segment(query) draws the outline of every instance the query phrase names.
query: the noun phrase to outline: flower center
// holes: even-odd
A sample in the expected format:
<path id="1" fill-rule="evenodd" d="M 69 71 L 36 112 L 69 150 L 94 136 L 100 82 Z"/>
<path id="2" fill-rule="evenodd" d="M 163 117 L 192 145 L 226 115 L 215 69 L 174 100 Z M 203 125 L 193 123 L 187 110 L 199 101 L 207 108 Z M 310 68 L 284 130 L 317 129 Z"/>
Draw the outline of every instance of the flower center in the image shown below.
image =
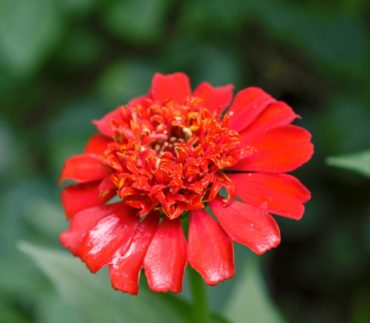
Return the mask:
<path id="1" fill-rule="evenodd" d="M 228 127 L 228 115 L 222 118 L 203 107 L 200 99 L 190 97 L 186 104 L 180 105 L 170 101 L 164 104 L 159 104 L 148 99 L 140 103 L 121 108 L 121 119 L 112 121 L 114 132 L 114 141 L 109 146 L 103 157 L 103 163 L 113 169 L 112 181 L 117 189 L 117 195 L 129 206 L 140 209 L 139 216 L 144 216 L 154 210 L 161 211 L 171 219 L 179 217 L 185 211 L 204 207 L 204 203 L 215 198 L 220 188 L 225 187 L 229 195 L 229 199 L 233 199 L 233 185 L 223 171 L 237 163 L 243 150 L 240 146 L 240 135 Z"/>

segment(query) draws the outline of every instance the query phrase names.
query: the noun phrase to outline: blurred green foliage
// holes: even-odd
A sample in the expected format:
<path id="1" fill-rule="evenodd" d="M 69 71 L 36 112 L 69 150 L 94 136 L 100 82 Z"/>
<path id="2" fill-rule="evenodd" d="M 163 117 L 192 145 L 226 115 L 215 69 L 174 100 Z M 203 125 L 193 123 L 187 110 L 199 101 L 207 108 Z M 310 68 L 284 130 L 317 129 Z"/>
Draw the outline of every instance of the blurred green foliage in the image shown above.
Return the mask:
<path id="1" fill-rule="evenodd" d="M 334 157 L 329 157 L 326 162 L 330 165 L 340 167 L 351 170 L 356 171 L 368 177 L 370 177 L 370 150 L 367 150 L 362 152 L 344 156 Z"/>
<path id="2" fill-rule="evenodd" d="M 208 290 L 212 311 L 219 313 L 215 320 L 227 319 L 233 322 L 244 322 L 250 314 L 250 322 L 284 320 L 291 322 L 368 322 L 370 315 L 369 263 L 370 253 L 370 186 L 367 178 L 355 173 L 326 165 L 324 160 L 329 156 L 347 155 L 370 149 L 370 4 L 365 0 L 294 1 L 290 0 L 191 0 L 187 1 L 173 0 L 0 0 L 0 322 L 24 323 L 91 322 L 92 313 L 100 314 L 109 299 L 112 316 L 117 310 L 125 321 L 141 320 L 135 316 L 142 311 L 144 315 L 162 315 L 162 321 L 185 321 L 189 298 L 186 282 L 184 294 L 179 297 L 166 296 L 155 298 L 146 292 L 136 299 L 111 291 L 105 300 L 107 289 L 93 291 L 101 296 L 79 294 L 78 284 L 71 303 L 58 290 L 83 269 L 85 282 L 98 283 L 77 260 L 58 253 L 50 253 L 55 267 L 47 267 L 48 251 L 23 243 L 22 250 L 32 256 L 51 280 L 47 279 L 31 260 L 16 248 L 18 241 L 22 240 L 59 249 L 58 234 L 67 227 L 59 202 L 59 190 L 56 183 L 64 158 L 81 151 L 85 141 L 95 131 L 90 122 L 132 97 L 147 92 L 154 71 L 164 72 L 183 71 L 189 74 L 194 86 L 205 79 L 217 85 L 232 83 L 239 89 L 251 85 L 261 86 L 278 98 L 287 101 L 304 118 L 298 122 L 312 132 L 316 150 L 314 159 L 296 174 L 312 190 L 313 199 L 307 206 L 305 217 L 299 223 L 278 218 L 284 240 L 280 248 L 257 260 L 245 247 L 236 249 L 237 273 L 236 278 Z M 368 174 L 369 166 L 368 154 L 360 160 L 354 155 L 339 159 L 329 159 L 333 164 Z M 50 268 L 59 269 L 59 275 L 50 274 Z M 267 282 L 268 290 L 264 289 L 261 273 Z M 140 309 L 144 298 L 147 306 Z M 106 272 L 98 275 L 100 281 Z"/>

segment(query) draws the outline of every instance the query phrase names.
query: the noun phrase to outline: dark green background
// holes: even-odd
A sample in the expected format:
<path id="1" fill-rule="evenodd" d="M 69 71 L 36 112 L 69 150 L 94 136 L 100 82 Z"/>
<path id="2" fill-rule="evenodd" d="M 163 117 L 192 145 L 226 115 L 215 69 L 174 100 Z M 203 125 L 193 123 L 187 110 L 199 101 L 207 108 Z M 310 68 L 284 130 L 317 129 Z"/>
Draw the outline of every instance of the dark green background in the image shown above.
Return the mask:
<path id="1" fill-rule="evenodd" d="M 281 246 L 260 259 L 269 294 L 284 319 L 289 322 L 368 322 L 370 318 L 369 266 L 370 250 L 370 189 L 369 180 L 356 174 L 327 166 L 324 161 L 328 157 L 360 151 L 370 147 L 370 37 L 369 28 L 370 6 L 367 0 L 294 1 L 240 0 L 203 0 L 199 1 L 153 0 L 103 1 L 85 0 L 0 0 L 0 322 L 87 322 L 84 314 L 64 302 L 51 284 L 28 257 L 21 253 L 15 246 L 20 239 L 40 245 L 59 248 L 58 235 L 67 225 L 60 207 L 57 179 L 63 162 L 68 156 L 80 152 L 89 135 L 95 131 L 90 122 L 134 96 L 142 94 L 148 90 L 153 73 L 183 71 L 191 77 L 193 87 L 205 80 L 217 85 L 232 83 L 239 89 L 252 85 L 261 86 L 276 97 L 289 103 L 303 119 L 296 122 L 312 131 L 315 150 L 313 160 L 296 173 L 313 193 L 303 220 L 297 222 L 279 218 L 283 238 Z M 223 305 L 241 282 L 238 274 L 235 279 L 209 290 L 212 308 L 222 313 Z M 237 248 L 238 273 L 248 264 L 248 259 L 255 259 L 246 248 Z M 246 317 L 241 317 L 239 322 L 246 322 Z"/>

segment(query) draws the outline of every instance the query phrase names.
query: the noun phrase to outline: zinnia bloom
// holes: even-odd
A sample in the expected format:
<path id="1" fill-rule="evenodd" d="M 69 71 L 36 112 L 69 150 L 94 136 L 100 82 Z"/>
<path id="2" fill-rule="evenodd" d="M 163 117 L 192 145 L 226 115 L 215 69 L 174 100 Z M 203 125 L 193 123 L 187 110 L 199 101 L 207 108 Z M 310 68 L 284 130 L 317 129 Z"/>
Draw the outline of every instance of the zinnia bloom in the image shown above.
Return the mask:
<path id="1" fill-rule="evenodd" d="M 209 285 L 214 285 L 235 275 L 233 241 L 243 244 L 259 255 L 280 244 L 279 227 L 270 213 L 298 220 L 303 216 L 305 202 L 310 199 L 310 193 L 295 177 L 286 174 L 309 160 L 313 152 L 310 132 L 290 124 L 298 117 L 288 105 L 273 98 L 260 88 L 250 87 L 238 92 L 232 103 L 233 85 L 215 87 L 203 82 L 192 93 L 188 77 L 183 72 L 167 75 L 155 74 L 149 94 L 131 100 L 127 105 L 119 107 L 94 123 L 99 132 L 90 138 L 83 153 L 67 159 L 60 180 L 71 179 L 77 183 L 65 188 L 62 193 L 62 202 L 71 227 L 60 235 L 62 244 L 83 261 L 93 273 L 108 265 L 113 288 L 136 295 L 140 273 L 143 268 L 150 288 L 157 292 L 180 292 L 187 262 L 197 271 Z M 189 221 L 187 240 L 182 227 L 184 219 Z"/>

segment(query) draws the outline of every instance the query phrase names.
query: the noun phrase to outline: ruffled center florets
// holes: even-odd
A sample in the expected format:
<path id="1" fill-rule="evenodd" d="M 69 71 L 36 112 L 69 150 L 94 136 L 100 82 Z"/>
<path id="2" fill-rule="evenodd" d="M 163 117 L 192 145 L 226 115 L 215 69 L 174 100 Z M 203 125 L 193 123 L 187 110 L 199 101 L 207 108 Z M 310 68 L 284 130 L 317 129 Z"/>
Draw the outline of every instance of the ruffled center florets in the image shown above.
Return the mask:
<path id="1" fill-rule="evenodd" d="M 225 187 L 228 194 L 226 201 L 232 199 L 234 195 L 233 184 L 223 172 L 223 170 L 235 165 L 243 154 L 243 150 L 240 146 L 240 135 L 228 127 L 228 117 L 227 113 L 222 119 L 202 106 L 201 100 L 191 97 L 183 106 L 170 101 L 164 104 L 160 104 L 149 99 L 133 105 L 126 106 L 121 108 L 121 118 L 112 121 L 114 132 L 113 141 L 103 155 L 103 163 L 113 169 L 111 179 L 117 190 L 117 195 L 129 206 L 140 209 L 140 216 L 144 216 L 153 210 L 157 210 L 162 212 L 171 219 L 178 217 L 185 211 L 204 207 L 204 203 L 215 198 L 220 188 Z"/>

